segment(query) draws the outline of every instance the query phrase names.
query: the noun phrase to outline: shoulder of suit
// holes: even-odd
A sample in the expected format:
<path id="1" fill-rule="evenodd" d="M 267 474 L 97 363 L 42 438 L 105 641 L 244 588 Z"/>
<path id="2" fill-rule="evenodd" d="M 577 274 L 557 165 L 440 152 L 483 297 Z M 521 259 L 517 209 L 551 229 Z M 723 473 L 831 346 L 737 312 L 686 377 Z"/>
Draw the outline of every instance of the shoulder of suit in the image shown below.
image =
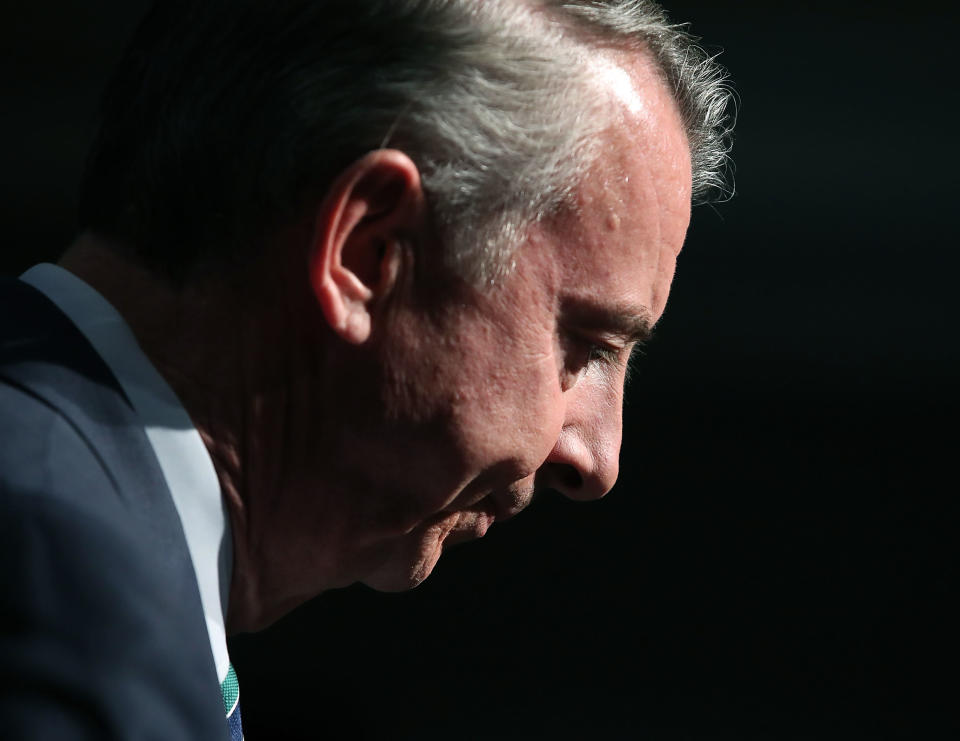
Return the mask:
<path id="1" fill-rule="evenodd" d="M 119 506 L 119 494 L 108 470 L 95 449 L 68 418 L 42 398 L 27 389 L 0 378 L 0 491 L 6 496 L 33 496 L 64 500 L 89 510 L 91 514 L 109 515 Z"/>

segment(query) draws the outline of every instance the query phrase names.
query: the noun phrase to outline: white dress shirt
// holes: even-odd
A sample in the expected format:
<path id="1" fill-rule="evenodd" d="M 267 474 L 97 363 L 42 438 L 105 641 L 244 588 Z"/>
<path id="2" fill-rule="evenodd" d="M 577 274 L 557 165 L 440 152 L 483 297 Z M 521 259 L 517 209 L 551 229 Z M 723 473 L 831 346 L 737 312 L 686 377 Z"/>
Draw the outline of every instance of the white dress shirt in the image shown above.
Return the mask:
<path id="1" fill-rule="evenodd" d="M 222 684 L 229 670 L 224 619 L 227 607 L 232 567 L 232 538 L 216 471 L 205 445 L 178 398 L 141 349 L 132 331 L 114 307 L 93 288 L 63 268 L 47 263 L 34 266 L 21 276 L 22 280 L 45 294 L 80 330 L 116 377 L 133 406 L 155 453 L 180 518 L 196 576 L 218 678 Z"/>

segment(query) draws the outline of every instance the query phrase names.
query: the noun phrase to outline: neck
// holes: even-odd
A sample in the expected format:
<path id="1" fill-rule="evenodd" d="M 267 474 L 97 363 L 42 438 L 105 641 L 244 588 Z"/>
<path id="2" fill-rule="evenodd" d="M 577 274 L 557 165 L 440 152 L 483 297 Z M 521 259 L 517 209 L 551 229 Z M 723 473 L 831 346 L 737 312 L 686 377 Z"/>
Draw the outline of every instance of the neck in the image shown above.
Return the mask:
<path id="1" fill-rule="evenodd" d="M 175 391 L 203 436 L 218 442 L 224 431 L 235 425 L 228 410 L 238 409 L 236 403 L 250 384 L 256 384 L 260 369 L 238 363 L 238 355 L 243 352 L 239 339 L 248 335 L 253 316 L 248 304 L 234 299 L 238 287 L 225 284 L 188 284 L 178 288 L 146 269 L 104 240 L 92 235 L 82 235 L 60 259 L 60 265 L 96 289 L 118 310 L 134 333 L 141 348 Z M 251 376 L 245 377 L 235 372 L 239 367 Z"/>
<path id="2" fill-rule="evenodd" d="M 95 288 L 118 310 L 133 331 L 142 349 L 177 395 L 205 443 L 216 468 L 232 526 L 234 546 L 234 566 L 227 623 L 228 632 L 257 628 L 292 606 L 286 597 L 280 605 L 270 591 L 271 578 L 263 567 L 271 549 L 264 536 L 274 511 L 284 507 L 282 492 L 289 487 L 287 462 L 271 457 L 277 440 L 289 440 L 294 445 L 303 438 L 291 413 L 290 397 L 304 386 L 304 369 L 323 366 L 323 357 L 304 358 L 304 352 L 322 356 L 323 338 L 304 339 L 304 328 L 317 325 L 305 320 L 303 305 L 288 291 L 268 291 L 272 277 L 260 269 L 248 271 L 256 280 L 205 281 L 176 288 L 97 236 L 83 235 L 65 254 L 59 264 Z M 319 582 L 309 590 L 315 593 L 328 586 Z"/>

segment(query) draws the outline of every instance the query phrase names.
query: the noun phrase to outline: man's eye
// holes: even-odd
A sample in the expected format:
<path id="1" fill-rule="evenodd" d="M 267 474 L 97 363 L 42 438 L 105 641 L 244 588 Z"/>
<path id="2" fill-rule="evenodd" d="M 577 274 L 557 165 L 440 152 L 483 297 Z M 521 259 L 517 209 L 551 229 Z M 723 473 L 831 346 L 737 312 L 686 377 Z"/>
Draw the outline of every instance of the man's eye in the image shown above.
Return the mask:
<path id="1" fill-rule="evenodd" d="M 605 345 L 590 343 L 589 350 L 588 359 L 590 363 L 599 362 L 609 364 L 614 364 L 619 360 L 620 351 Z"/>
<path id="2" fill-rule="evenodd" d="M 564 342 L 564 368 L 563 375 L 565 387 L 572 387 L 586 373 L 592 368 L 604 371 L 617 366 L 622 360 L 622 349 L 583 334 L 571 332 L 565 335 Z"/>

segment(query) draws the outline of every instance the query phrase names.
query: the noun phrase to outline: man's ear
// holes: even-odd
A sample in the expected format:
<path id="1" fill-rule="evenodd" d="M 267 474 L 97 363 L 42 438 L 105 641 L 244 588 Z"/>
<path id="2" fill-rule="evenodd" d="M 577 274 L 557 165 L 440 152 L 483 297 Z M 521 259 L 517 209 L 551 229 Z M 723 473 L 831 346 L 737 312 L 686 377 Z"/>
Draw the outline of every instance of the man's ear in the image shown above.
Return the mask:
<path id="1" fill-rule="evenodd" d="M 404 237 L 423 228 L 424 200 L 418 168 L 407 155 L 397 150 L 375 150 L 355 161 L 338 176 L 320 205 L 316 218 L 309 259 L 310 278 L 313 292 L 330 327 L 346 341 L 356 344 L 364 343 L 370 335 L 374 305 L 396 288 L 403 259 L 400 246 L 408 240 Z"/>

